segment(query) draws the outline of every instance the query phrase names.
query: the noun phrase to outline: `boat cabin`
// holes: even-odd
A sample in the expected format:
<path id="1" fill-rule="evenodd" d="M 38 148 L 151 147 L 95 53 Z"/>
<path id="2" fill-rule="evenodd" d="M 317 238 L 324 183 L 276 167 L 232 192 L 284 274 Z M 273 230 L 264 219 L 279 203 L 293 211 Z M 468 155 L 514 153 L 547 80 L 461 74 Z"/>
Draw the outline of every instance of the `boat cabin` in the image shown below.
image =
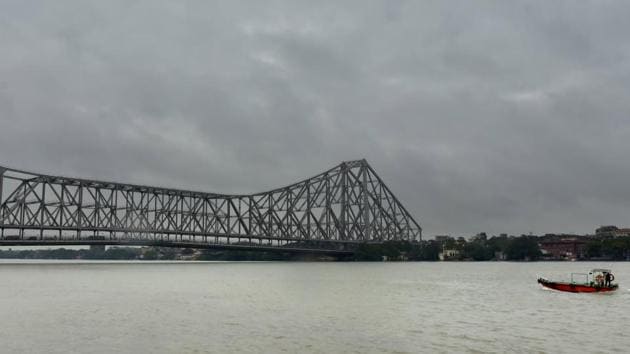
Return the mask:
<path id="1" fill-rule="evenodd" d="M 610 269 L 597 268 L 591 270 L 588 274 L 584 273 L 571 273 L 571 283 L 576 284 L 584 284 L 592 286 L 604 286 L 606 281 L 607 274 L 612 274 Z"/>

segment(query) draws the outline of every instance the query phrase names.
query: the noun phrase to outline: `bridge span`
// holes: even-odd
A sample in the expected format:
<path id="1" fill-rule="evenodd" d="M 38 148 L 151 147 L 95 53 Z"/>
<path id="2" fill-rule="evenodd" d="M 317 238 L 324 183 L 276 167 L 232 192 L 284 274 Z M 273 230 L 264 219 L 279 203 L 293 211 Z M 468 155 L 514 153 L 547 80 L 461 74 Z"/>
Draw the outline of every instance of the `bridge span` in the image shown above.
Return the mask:
<path id="1" fill-rule="evenodd" d="M 35 245 L 146 245 L 166 247 L 210 248 L 334 254 L 351 254 L 358 244 L 397 240 L 420 241 L 422 229 L 419 225 L 371 167 L 366 160 L 344 162 L 315 176 L 284 187 L 261 193 L 242 195 L 228 195 L 46 175 L 0 167 L 0 246 Z"/>

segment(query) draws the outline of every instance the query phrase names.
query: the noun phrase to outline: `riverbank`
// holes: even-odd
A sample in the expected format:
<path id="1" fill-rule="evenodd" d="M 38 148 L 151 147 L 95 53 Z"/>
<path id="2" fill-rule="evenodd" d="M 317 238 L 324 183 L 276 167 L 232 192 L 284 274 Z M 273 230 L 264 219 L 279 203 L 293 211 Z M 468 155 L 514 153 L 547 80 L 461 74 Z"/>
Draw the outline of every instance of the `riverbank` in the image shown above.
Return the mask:
<path id="1" fill-rule="evenodd" d="M 277 252 L 208 249 L 202 250 L 186 248 L 182 249 L 163 247 L 118 247 L 83 249 L 38 249 L 0 250 L 0 259 L 46 259 L 119 260 L 170 260 L 199 261 L 370 261 L 374 262 L 385 261 L 566 261 L 628 261 L 630 254 L 630 238 L 591 240 L 586 246 L 586 251 L 577 256 L 557 257 L 551 254 L 546 254 L 540 249 L 541 238 L 534 236 L 524 235 L 519 237 L 509 236 L 497 236 L 489 238 L 474 238 L 470 241 L 463 239 L 431 240 L 419 242 L 399 241 L 388 241 L 377 244 L 365 244 L 358 246 L 354 255 L 340 259 L 328 256 Z"/>

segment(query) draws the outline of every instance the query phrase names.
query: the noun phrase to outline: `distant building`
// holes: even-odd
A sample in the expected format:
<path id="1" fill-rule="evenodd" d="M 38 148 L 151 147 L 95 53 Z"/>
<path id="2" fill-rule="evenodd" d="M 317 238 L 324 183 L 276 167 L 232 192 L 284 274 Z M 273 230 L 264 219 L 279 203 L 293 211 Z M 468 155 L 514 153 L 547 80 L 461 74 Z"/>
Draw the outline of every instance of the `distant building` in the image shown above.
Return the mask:
<path id="1" fill-rule="evenodd" d="M 494 259 L 498 261 L 503 261 L 507 259 L 507 257 L 505 253 L 501 251 L 495 251 L 494 254 Z"/>
<path id="2" fill-rule="evenodd" d="M 619 227 L 612 225 L 608 225 L 610 226 L 602 226 L 596 229 L 595 232 L 597 237 L 604 237 L 602 238 L 611 237 L 609 238 L 616 237 L 626 237 L 630 236 L 630 228 L 617 228 Z"/>
<path id="3" fill-rule="evenodd" d="M 579 236 L 574 236 L 570 237 L 559 235 L 560 236 L 552 237 L 546 236 L 545 239 L 539 242 L 539 246 L 544 258 L 557 259 L 577 259 L 584 258 L 586 254 L 586 245 L 589 239 Z"/>
<path id="4" fill-rule="evenodd" d="M 435 241 L 438 242 L 442 243 L 454 239 L 449 235 L 436 235 L 435 237 Z"/>
<path id="5" fill-rule="evenodd" d="M 601 226 L 595 230 L 595 232 L 596 236 L 601 237 L 613 237 L 613 232 L 619 229 L 617 227 L 613 225 L 608 225 L 610 226 Z"/>
<path id="6" fill-rule="evenodd" d="M 459 258 L 460 252 L 459 250 L 453 249 L 444 249 L 443 251 L 439 253 L 439 259 L 442 261 L 455 260 Z"/>
<path id="7" fill-rule="evenodd" d="M 630 236 L 630 228 L 621 228 L 614 231 L 613 232 L 613 237 L 626 237 Z"/>

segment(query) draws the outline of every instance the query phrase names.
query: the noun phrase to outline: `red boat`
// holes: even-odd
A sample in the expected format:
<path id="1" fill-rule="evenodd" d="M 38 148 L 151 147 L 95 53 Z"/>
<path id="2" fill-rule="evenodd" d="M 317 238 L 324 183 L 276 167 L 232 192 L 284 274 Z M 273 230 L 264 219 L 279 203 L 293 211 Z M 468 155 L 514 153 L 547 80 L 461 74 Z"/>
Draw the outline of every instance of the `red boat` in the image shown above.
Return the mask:
<path id="1" fill-rule="evenodd" d="M 579 293 L 610 292 L 618 289 L 618 284 L 613 284 L 614 277 L 609 269 L 594 269 L 587 274 L 583 273 L 571 273 L 571 282 L 561 282 L 548 280 L 544 278 L 538 278 L 538 283 L 544 287 L 560 291 Z M 584 281 L 576 281 L 576 278 L 582 280 Z"/>

